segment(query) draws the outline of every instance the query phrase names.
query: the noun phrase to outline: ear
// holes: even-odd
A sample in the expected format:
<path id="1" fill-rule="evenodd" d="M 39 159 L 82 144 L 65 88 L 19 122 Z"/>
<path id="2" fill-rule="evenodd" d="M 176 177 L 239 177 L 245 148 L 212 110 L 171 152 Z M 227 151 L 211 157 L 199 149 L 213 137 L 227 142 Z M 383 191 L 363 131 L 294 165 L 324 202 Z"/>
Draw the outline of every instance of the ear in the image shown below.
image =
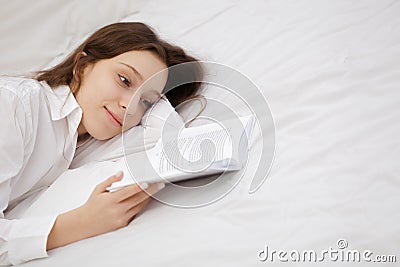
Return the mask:
<path id="1" fill-rule="evenodd" d="M 81 58 L 87 56 L 87 53 L 83 51 L 75 55 L 75 62 L 76 62 Z"/>

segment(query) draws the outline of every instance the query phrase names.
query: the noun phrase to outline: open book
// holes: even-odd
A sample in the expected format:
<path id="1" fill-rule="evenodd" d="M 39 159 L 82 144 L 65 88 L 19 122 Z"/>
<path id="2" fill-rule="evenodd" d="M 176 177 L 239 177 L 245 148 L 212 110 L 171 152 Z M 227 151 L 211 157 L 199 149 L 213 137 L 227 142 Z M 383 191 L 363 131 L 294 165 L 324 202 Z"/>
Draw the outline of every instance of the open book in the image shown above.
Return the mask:
<path id="1" fill-rule="evenodd" d="M 227 172 L 240 170 L 247 159 L 247 151 L 252 130 L 254 127 L 255 119 L 253 115 L 249 115 L 244 117 L 224 121 L 220 123 L 211 123 L 199 126 L 184 128 L 179 132 L 175 131 L 168 132 L 163 135 L 154 147 L 146 151 L 141 152 L 126 156 L 125 159 L 130 175 L 125 171 L 124 178 L 120 181 L 113 184 L 108 190 L 113 191 L 128 185 L 140 182 L 146 182 L 150 183 L 162 181 L 164 182 L 168 181 L 173 182 L 190 179 Z"/>

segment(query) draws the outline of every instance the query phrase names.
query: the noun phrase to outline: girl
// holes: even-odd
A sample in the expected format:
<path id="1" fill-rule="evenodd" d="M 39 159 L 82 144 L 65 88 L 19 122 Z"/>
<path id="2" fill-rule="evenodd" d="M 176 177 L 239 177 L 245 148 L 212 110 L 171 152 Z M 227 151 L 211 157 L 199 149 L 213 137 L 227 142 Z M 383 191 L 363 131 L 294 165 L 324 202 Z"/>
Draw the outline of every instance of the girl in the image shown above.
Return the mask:
<path id="1" fill-rule="evenodd" d="M 49 70 L 41 71 L 33 79 L 5 77 L 0 78 L 0 233 L 0 265 L 9 264 L 17 264 L 33 259 L 47 256 L 47 251 L 76 241 L 118 229 L 127 225 L 149 202 L 150 196 L 162 188 L 164 184 L 151 184 L 147 190 L 148 194 L 138 185 L 132 185 L 115 192 L 109 192 L 105 189 L 124 175 L 120 172 L 97 185 L 86 203 L 80 207 L 54 217 L 8 220 L 4 217 L 14 206 L 34 192 L 50 185 L 63 171 L 67 170 L 73 158 L 77 146 L 89 138 L 101 140 L 109 139 L 138 124 L 146 110 L 158 100 L 170 78 L 165 74 L 152 88 L 137 89 L 150 77 L 162 71 L 167 74 L 168 67 L 187 62 L 197 63 L 196 59 L 188 55 L 180 48 L 161 40 L 149 27 L 142 23 L 116 23 L 104 27 L 94 33 L 61 63 Z M 166 96 L 174 107 L 191 97 L 196 96 L 200 83 L 189 83 L 166 92 Z M 199 64 L 188 73 L 199 80 L 201 75 L 201 69 Z M 127 111 L 127 107 L 131 99 L 136 99 Z"/>

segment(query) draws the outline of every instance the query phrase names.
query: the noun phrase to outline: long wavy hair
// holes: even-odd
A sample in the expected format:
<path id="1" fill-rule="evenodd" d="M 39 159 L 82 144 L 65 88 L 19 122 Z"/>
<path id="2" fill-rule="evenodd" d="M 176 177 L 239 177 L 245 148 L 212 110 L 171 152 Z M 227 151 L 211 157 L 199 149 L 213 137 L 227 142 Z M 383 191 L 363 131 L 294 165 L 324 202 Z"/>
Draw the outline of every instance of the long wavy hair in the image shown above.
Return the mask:
<path id="1" fill-rule="evenodd" d="M 83 72 L 86 66 L 97 62 L 104 59 L 109 59 L 129 51 L 136 50 L 146 50 L 150 51 L 156 55 L 169 67 L 183 63 L 191 62 L 189 69 L 185 68 L 185 75 L 189 75 L 189 79 L 193 80 L 200 81 L 203 75 L 203 71 L 201 65 L 195 57 L 189 55 L 181 48 L 175 45 L 169 43 L 159 38 L 152 28 L 143 23 L 137 22 L 122 22 L 108 25 L 98 30 L 91 35 L 62 62 L 50 69 L 37 72 L 33 77 L 39 81 L 46 81 L 52 88 L 61 85 L 66 85 L 70 86 L 71 91 L 75 96 L 80 88 Z M 201 82 L 191 82 L 176 87 L 165 94 L 168 99 L 174 107 L 192 98 L 198 97 L 197 93 L 201 85 Z M 87 56 L 81 57 L 83 51 Z M 168 77 L 167 86 L 170 79 Z"/>

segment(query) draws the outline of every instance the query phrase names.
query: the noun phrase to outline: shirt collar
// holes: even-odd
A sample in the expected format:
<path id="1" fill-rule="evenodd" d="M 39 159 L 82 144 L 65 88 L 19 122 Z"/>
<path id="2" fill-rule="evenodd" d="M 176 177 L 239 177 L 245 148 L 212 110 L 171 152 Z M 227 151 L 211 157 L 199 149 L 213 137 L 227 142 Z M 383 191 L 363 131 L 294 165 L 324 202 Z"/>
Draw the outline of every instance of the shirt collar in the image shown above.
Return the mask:
<path id="1" fill-rule="evenodd" d="M 74 110 L 78 109 L 79 118 L 82 113 L 82 111 L 68 85 L 63 85 L 53 88 L 48 85 L 46 81 L 39 82 L 43 85 L 44 92 L 49 102 L 50 109 L 51 115 L 52 120 L 59 120 L 64 118 L 71 114 Z"/>

